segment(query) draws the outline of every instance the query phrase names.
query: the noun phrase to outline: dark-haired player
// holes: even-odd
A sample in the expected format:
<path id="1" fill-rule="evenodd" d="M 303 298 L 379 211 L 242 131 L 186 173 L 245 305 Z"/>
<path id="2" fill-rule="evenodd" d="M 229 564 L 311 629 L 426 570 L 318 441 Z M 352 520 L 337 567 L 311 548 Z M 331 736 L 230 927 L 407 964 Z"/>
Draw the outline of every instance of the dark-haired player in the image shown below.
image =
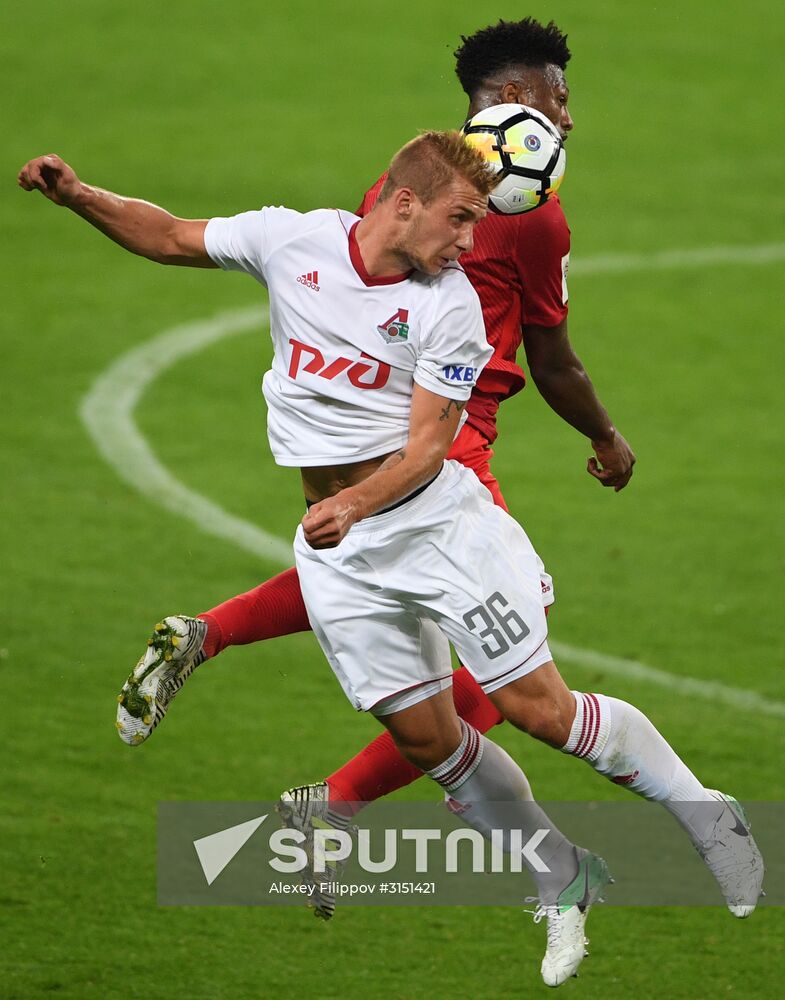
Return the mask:
<path id="1" fill-rule="evenodd" d="M 568 338 L 566 281 L 570 247 L 569 230 L 557 198 L 534 212 L 514 217 L 489 215 L 475 227 L 474 249 L 460 259 L 479 296 L 493 356 L 484 369 L 467 407 L 468 419 L 449 455 L 473 470 L 503 508 L 507 507 L 489 465 L 496 433 L 496 412 L 501 402 L 524 387 L 524 377 L 515 357 L 522 342 L 532 379 L 552 409 L 589 439 L 596 456 L 588 461 L 588 472 L 616 492 L 628 484 L 635 458 L 623 437 L 615 430 Z M 760 871 L 737 860 L 749 856 L 751 840 L 737 804 L 703 787 L 646 717 L 630 704 L 606 695 L 570 692 L 552 661 L 518 681 L 514 724 L 555 748 L 582 759 L 611 780 L 664 805 L 683 826 L 717 878 L 731 910 L 736 916 L 748 916 L 756 904 Z M 544 26 L 529 17 L 516 23 L 501 21 L 466 38 L 456 53 L 456 72 L 469 98 L 468 116 L 497 103 L 523 103 L 539 109 L 567 136 L 573 126 L 567 107 L 569 93 L 564 74 L 570 54 L 565 37 L 553 23 Z M 175 617 L 165 620 L 164 628 L 183 636 L 168 679 L 144 726 L 133 729 L 140 743 L 161 719 L 175 693 L 197 664 L 227 647 L 309 629 L 295 570 L 290 570 L 247 593 L 234 598 L 200 616 L 201 622 Z M 422 776 L 402 755 L 387 732 L 321 784 L 294 789 L 283 797 L 292 816 L 306 825 L 313 814 L 328 814 L 338 823 L 344 803 L 371 801 Z M 503 720 L 500 713 L 464 668 L 454 675 L 453 690 L 457 713 L 482 733 Z M 716 829 L 705 826 L 706 809 L 695 811 L 700 802 L 716 802 Z M 317 900 L 317 914 L 330 917 L 335 901 L 327 896 Z M 367 193 L 361 212 L 368 212 L 384 179 Z M 542 577 L 547 602 L 551 601 L 550 578 Z M 492 621 L 487 626 L 489 644 L 494 641 Z"/>

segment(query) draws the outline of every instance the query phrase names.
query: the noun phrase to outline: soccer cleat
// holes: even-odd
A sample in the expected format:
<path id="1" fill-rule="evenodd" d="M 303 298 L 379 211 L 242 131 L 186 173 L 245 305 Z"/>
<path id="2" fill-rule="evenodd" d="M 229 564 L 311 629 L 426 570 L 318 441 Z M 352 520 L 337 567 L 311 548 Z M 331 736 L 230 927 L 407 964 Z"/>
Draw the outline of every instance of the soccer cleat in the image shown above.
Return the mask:
<path id="1" fill-rule="evenodd" d="M 132 746 L 144 742 L 164 717 L 171 703 L 188 677 L 206 658 L 202 647 L 207 633 L 207 624 L 201 620 L 184 616 L 170 616 L 155 626 L 147 650 L 127 679 L 118 697 L 116 728 L 122 740 Z"/>
<path id="2" fill-rule="evenodd" d="M 315 867 L 314 829 L 346 830 L 349 824 L 346 820 L 329 812 L 329 788 L 326 782 L 295 787 L 283 792 L 276 808 L 282 821 L 282 825 L 302 832 L 306 838 L 302 846 L 306 853 L 308 862 L 301 874 L 301 882 L 310 892 L 306 904 L 314 910 L 315 916 L 324 920 L 331 920 L 335 910 L 335 886 L 343 863 L 327 859 L 324 872 L 316 872 Z"/>
<path id="3" fill-rule="evenodd" d="M 704 843 L 696 849 L 718 882 L 730 912 L 738 918 L 748 917 L 754 910 L 762 892 L 761 888 L 765 870 L 763 859 L 751 832 L 751 826 L 742 806 L 734 797 L 719 791 L 709 789 L 710 794 L 727 805 L 716 822 L 710 835 Z"/>
<path id="4" fill-rule="evenodd" d="M 559 895 L 555 903 L 539 906 L 534 913 L 534 923 L 539 923 L 544 917 L 547 921 L 547 947 L 541 966 L 541 973 L 544 983 L 551 987 L 557 987 L 573 976 L 577 976 L 577 969 L 587 953 L 588 940 L 585 936 L 585 924 L 590 908 L 598 899 L 603 889 L 611 880 L 605 860 L 582 849 L 578 849 L 578 872 L 573 880 Z"/>

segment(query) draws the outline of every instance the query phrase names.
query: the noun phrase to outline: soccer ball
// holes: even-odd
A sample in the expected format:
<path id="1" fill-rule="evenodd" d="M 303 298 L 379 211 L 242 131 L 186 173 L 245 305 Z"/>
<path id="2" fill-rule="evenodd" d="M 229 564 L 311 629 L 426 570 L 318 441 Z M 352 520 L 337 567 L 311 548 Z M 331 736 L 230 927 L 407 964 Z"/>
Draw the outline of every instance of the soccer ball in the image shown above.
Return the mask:
<path id="1" fill-rule="evenodd" d="M 559 189 L 565 174 L 566 156 L 562 139 L 556 127 L 540 112 L 528 106 L 515 104 L 500 104 L 479 112 L 466 122 L 462 130 L 468 142 L 477 148 L 499 174 L 499 180 L 489 197 L 489 205 L 492 211 L 503 214 L 518 214 L 540 207 Z"/>

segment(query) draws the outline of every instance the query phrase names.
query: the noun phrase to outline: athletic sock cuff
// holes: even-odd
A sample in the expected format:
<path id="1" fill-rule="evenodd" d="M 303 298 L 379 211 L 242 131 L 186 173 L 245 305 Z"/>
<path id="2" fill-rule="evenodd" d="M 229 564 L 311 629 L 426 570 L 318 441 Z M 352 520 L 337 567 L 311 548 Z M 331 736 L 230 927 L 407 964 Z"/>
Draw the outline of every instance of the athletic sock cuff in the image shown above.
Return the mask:
<path id="1" fill-rule="evenodd" d="M 209 659 L 215 656 L 223 650 L 227 644 L 224 640 L 223 631 L 216 618 L 208 612 L 198 614 L 197 618 L 203 621 L 207 624 L 207 633 L 204 641 L 203 648 L 205 654 L 205 658 Z"/>
<path id="2" fill-rule="evenodd" d="M 593 693 L 584 693 L 573 691 L 576 702 L 576 713 L 569 738 L 561 751 L 592 762 L 596 761 L 604 749 L 609 737 L 611 726 L 611 716 L 610 703 L 605 695 Z"/>
<path id="3" fill-rule="evenodd" d="M 446 761 L 426 773 L 449 793 L 453 792 L 472 776 L 479 766 L 483 752 L 483 738 L 477 730 L 461 719 L 462 739 L 458 747 Z"/>

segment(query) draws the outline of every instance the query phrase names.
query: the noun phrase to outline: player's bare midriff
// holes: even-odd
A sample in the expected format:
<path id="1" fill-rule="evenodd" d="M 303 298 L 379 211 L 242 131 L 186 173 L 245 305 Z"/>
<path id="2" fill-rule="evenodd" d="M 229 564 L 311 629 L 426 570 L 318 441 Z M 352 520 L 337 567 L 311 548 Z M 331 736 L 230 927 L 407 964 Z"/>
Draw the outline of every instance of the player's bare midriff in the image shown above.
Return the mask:
<path id="1" fill-rule="evenodd" d="M 300 469 L 305 497 L 309 503 L 315 503 L 334 495 L 348 487 L 356 485 L 371 476 L 393 452 L 354 463 L 321 467 L 306 467 Z"/>

